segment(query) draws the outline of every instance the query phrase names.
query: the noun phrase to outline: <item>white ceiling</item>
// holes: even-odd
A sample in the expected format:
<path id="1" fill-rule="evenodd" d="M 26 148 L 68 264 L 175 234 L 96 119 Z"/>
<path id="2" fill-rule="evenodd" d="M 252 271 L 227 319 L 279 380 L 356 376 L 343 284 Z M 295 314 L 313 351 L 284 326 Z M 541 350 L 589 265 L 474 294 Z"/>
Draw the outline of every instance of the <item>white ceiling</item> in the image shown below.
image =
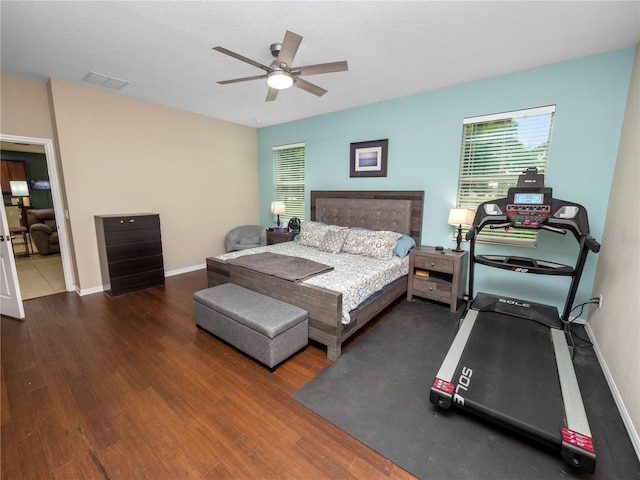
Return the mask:
<path id="1" fill-rule="evenodd" d="M 129 85 L 116 93 L 249 126 L 267 126 L 572 59 L 636 45 L 640 40 L 640 1 L 294 1 L 0 1 L 1 72 L 44 82 L 51 77 L 101 89 L 81 80 L 90 71 L 129 81 Z M 304 36 L 293 66 L 348 60 L 349 71 L 305 78 L 329 91 L 321 98 L 296 88 L 280 92 L 275 102 L 265 102 L 267 87 L 264 80 L 218 86 L 217 81 L 262 74 L 262 70 L 212 50 L 219 45 L 266 65 L 272 60 L 268 45 L 281 41 L 287 29 Z"/>

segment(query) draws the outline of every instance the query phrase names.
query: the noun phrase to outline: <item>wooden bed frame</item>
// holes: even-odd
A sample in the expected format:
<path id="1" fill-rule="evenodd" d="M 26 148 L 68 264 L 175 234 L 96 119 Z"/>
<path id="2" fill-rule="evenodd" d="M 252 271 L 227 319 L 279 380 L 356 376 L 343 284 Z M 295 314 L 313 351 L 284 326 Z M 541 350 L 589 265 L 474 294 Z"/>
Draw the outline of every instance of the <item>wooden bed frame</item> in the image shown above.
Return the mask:
<path id="1" fill-rule="evenodd" d="M 222 260 L 210 256 L 207 260 L 207 278 L 209 287 L 225 283 L 233 283 L 307 310 L 309 317 L 309 338 L 327 346 L 327 356 L 331 361 L 340 357 L 342 343 L 385 308 L 407 291 L 407 276 L 399 279 L 381 293 L 351 312 L 351 323 L 342 324 L 342 293 L 307 284 L 292 282 L 256 272 L 242 267 L 228 264 Z M 411 236 L 419 246 L 421 241 L 424 191 L 311 191 L 311 220 L 342 226 L 356 226 L 379 230 L 391 230 Z"/>

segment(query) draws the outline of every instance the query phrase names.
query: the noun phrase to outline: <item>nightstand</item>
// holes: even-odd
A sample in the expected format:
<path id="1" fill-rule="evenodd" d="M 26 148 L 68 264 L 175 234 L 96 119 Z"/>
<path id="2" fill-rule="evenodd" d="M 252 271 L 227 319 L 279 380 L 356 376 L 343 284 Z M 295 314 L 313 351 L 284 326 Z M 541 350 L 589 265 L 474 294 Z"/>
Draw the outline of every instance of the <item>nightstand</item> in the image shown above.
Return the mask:
<path id="1" fill-rule="evenodd" d="M 281 243 L 292 241 L 299 232 L 276 232 L 268 229 L 267 234 L 267 245 L 271 245 Z"/>
<path id="2" fill-rule="evenodd" d="M 451 312 L 456 312 L 463 299 L 467 272 L 466 252 L 455 252 L 448 249 L 441 251 L 429 246 L 414 247 L 410 252 L 410 266 L 408 280 L 407 300 L 411 301 L 414 296 L 449 304 Z"/>

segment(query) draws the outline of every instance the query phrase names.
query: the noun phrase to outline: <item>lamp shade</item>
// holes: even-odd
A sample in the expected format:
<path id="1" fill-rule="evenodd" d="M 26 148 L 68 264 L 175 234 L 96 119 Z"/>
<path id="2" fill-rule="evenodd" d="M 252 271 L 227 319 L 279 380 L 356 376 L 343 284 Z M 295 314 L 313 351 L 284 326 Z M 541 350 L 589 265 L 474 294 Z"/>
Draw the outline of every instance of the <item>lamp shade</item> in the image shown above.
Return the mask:
<path id="1" fill-rule="evenodd" d="M 464 208 L 451 208 L 448 219 L 448 224 L 456 226 L 461 225 L 472 225 L 476 213 L 472 210 Z"/>
<path id="2" fill-rule="evenodd" d="M 10 185 L 11 191 L 12 196 L 29 196 L 28 185 L 26 181 L 10 181 Z"/>
<path id="3" fill-rule="evenodd" d="M 288 72 L 281 70 L 274 70 L 267 75 L 267 83 L 269 87 L 280 90 L 290 88 L 293 84 L 293 78 Z"/>
<path id="4" fill-rule="evenodd" d="M 286 211 L 285 204 L 282 202 L 272 202 L 271 207 L 271 213 L 274 214 L 279 214 L 277 215 L 284 214 Z"/>

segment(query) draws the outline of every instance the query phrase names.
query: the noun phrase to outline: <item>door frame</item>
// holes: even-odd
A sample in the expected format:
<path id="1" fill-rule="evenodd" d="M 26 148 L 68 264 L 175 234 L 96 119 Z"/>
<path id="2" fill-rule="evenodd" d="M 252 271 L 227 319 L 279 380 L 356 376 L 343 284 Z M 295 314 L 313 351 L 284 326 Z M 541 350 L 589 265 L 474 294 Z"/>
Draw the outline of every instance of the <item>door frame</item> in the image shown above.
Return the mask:
<path id="1" fill-rule="evenodd" d="M 61 258 L 66 291 L 74 291 L 73 274 L 71 262 L 71 252 L 69 240 L 67 233 L 67 221 L 69 217 L 68 212 L 64 207 L 61 190 L 61 184 L 58 172 L 54 147 L 51 139 L 0 134 L 0 141 L 40 145 L 44 147 L 47 167 L 51 189 L 54 211 L 57 221 L 56 223 L 60 248 Z"/>

